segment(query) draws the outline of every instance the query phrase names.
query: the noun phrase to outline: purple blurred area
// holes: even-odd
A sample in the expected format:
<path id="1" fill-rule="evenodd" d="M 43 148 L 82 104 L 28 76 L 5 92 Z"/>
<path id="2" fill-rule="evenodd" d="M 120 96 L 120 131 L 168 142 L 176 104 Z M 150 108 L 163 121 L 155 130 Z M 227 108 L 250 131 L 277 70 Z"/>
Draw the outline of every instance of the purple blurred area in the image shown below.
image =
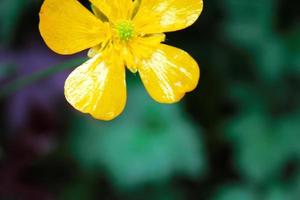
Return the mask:
<path id="1" fill-rule="evenodd" d="M 6 154 L 0 161 L 0 199 L 8 199 L 22 197 L 22 199 L 46 199 L 54 199 L 54 197 L 43 187 L 29 183 L 23 177 L 26 172 L 27 168 L 31 167 L 34 161 L 52 152 L 57 146 L 57 140 L 64 131 L 63 118 L 64 110 L 69 107 L 64 98 L 63 92 L 64 82 L 69 72 L 64 71 L 39 82 L 17 91 L 7 97 L 6 101 L 2 103 L 2 112 L 7 113 L 4 115 L 5 127 L 1 131 L 1 136 L 5 141 Z M 11 75 L 1 82 L 4 84 L 21 77 L 27 76 L 41 70 L 58 64 L 72 57 L 65 57 L 57 55 L 47 48 L 41 38 L 36 36 L 34 32 L 29 38 L 25 38 L 23 44 L 17 48 L 1 48 L 0 53 L 0 64 L 8 64 L 15 67 Z"/>

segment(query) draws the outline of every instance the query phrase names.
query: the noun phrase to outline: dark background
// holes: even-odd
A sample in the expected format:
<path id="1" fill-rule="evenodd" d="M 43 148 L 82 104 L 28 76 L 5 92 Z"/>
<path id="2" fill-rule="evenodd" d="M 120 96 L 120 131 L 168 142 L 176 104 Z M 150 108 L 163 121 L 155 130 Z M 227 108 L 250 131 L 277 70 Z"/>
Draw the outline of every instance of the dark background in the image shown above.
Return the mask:
<path id="1" fill-rule="evenodd" d="M 157 104 L 147 95 L 137 75 L 128 73 L 128 102 L 125 112 L 116 120 L 109 122 L 97 121 L 75 111 L 66 101 L 63 94 L 64 81 L 71 70 L 80 64 L 74 58 L 86 56 L 86 52 L 73 56 L 60 56 L 50 51 L 45 45 L 38 32 L 38 14 L 42 0 L 0 0 L 0 103 L 0 200 L 50 200 L 54 199 L 73 200 L 113 199 L 172 200 L 190 199 L 217 200 L 300 200 L 300 194 L 300 100 L 300 0 L 206 0 L 204 10 L 197 22 L 190 28 L 177 32 L 168 34 L 166 43 L 186 50 L 197 60 L 201 67 L 201 78 L 198 88 L 183 99 L 179 104 L 169 105 Z M 42 80 L 31 75 L 46 70 Z M 47 69 L 58 69 L 61 63 L 70 67 L 66 70 L 48 70 Z M 21 77 L 29 77 L 33 83 L 28 86 Z M 88 1 L 81 1 L 88 7 Z"/>

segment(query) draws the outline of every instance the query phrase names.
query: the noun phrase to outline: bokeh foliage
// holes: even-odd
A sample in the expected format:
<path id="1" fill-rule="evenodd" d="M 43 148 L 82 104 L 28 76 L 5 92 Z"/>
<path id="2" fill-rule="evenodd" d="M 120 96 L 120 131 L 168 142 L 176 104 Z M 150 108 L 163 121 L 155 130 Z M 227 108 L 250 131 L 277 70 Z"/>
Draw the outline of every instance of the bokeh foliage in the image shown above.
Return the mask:
<path id="1" fill-rule="evenodd" d="M 183 31 L 168 34 L 166 43 L 185 49 L 198 61 L 201 67 L 201 78 L 199 86 L 193 93 L 187 95 L 182 102 L 174 105 L 164 105 L 153 102 L 145 91 L 137 75 L 128 74 L 128 102 L 125 112 L 117 119 L 111 122 L 99 122 L 76 112 L 65 101 L 63 95 L 63 82 L 67 74 L 56 74 L 60 68 L 53 69 L 53 79 L 47 78 L 6 97 L 1 99 L 0 142 L 0 199 L 145 199 L 163 199 L 256 200 L 296 200 L 300 199 L 300 104 L 300 6 L 298 0 L 262 0 L 258 1 L 240 0 L 210 0 L 205 2 L 204 12 L 195 25 Z M 0 8 L 0 90 L 13 81 L 31 73 L 30 68 L 37 60 L 48 63 L 47 57 L 55 57 L 42 42 L 37 29 L 38 11 L 42 1 L 1 0 Z M 29 56 L 29 49 L 38 55 L 31 60 L 21 59 Z M 86 7 L 90 7 L 88 1 L 81 1 Z M 41 49 L 46 50 L 41 57 Z"/>

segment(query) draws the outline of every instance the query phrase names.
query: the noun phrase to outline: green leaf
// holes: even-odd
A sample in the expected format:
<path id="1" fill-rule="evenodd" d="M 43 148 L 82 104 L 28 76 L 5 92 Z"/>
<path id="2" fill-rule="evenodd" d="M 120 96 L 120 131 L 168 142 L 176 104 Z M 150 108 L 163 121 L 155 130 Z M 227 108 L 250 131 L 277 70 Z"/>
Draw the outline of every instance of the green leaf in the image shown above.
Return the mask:
<path id="1" fill-rule="evenodd" d="M 289 115 L 276 119 L 272 119 L 267 113 L 256 110 L 251 111 L 253 112 L 244 112 L 229 121 L 226 127 L 226 135 L 228 139 L 232 144 L 234 148 L 235 163 L 242 176 L 243 176 L 249 181 L 263 183 L 272 181 L 279 173 L 280 171 L 290 159 L 300 155 L 300 149 L 298 143 L 300 139 L 299 131 L 300 129 L 300 122 L 298 112 L 292 113 Z"/>
<path id="2" fill-rule="evenodd" d="M 247 187 L 235 185 L 227 185 L 218 190 L 214 197 L 213 196 L 212 200 L 259 200 L 256 195 L 252 190 L 247 188 Z"/>
<path id="3" fill-rule="evenodd" d="M 29 1 L 25 0 L 1 0 L 0 3 L 0 42 L 6 44 L 10 43 L 15 35 L 18 23 L 19 23 L 23 13 L 29 4 Z"/>
<path id="4" fill-rule="evenodd" d="M 87 119 L 87 117 L 79 117 L 73 122 L 74 126 L 70 134 L 70 150 L 75 158 L 84 169 L 102 170 L 105 169 L 108 173 L 112 183 L 122 188 L 139 186 L 141 184 L 160 182 L 165 182 L 175 175 L 181 175 L 193 178 L 200 176 L 205 170 L 205 157 L 201 137 L 199 137 L 199 128 L 195 127 L 180 109 L 179 105 L 165 105 L 156 103 L 149 97 L 141 86 L 137 87 L 133 84 L 130 90 L 128 104 L 123 115 L 111 122 L 103 122 Z"/>

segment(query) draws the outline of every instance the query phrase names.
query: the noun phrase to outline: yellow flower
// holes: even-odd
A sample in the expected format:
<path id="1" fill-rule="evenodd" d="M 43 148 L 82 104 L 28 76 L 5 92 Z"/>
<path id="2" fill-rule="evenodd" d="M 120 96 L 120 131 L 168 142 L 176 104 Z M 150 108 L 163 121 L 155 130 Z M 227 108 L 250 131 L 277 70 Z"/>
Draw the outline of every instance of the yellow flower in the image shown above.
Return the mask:
<path id="1" fill-rule="evenodd" d="M 190 55 L 182 50 L 163 44 L 165 37 L 163 33 L 183 29 L 193 24 L 202 12 L 203 4 L 202 0 L 91 0 L 93 14 L 76 0 L 45 0 L 41 8 L 39 29 L 42 36 L 49 48 L 60 54 L 69 55 L 90 48 L 88 55 L 90 59 L 72 72 L 65 82 L 65 97 L 73 107 L 82 112 L 91 114 L 94 118 L 104 120 L 111 120 L 120 114 L 124 109 L 126 102 L 125 66 L 134 73 L 138 72 L 146 89 L 152 98 L 161 103 L 176 103 L 188 92 L 194 90 L 198 83 L 200 72 L 198 65 Z"/>

